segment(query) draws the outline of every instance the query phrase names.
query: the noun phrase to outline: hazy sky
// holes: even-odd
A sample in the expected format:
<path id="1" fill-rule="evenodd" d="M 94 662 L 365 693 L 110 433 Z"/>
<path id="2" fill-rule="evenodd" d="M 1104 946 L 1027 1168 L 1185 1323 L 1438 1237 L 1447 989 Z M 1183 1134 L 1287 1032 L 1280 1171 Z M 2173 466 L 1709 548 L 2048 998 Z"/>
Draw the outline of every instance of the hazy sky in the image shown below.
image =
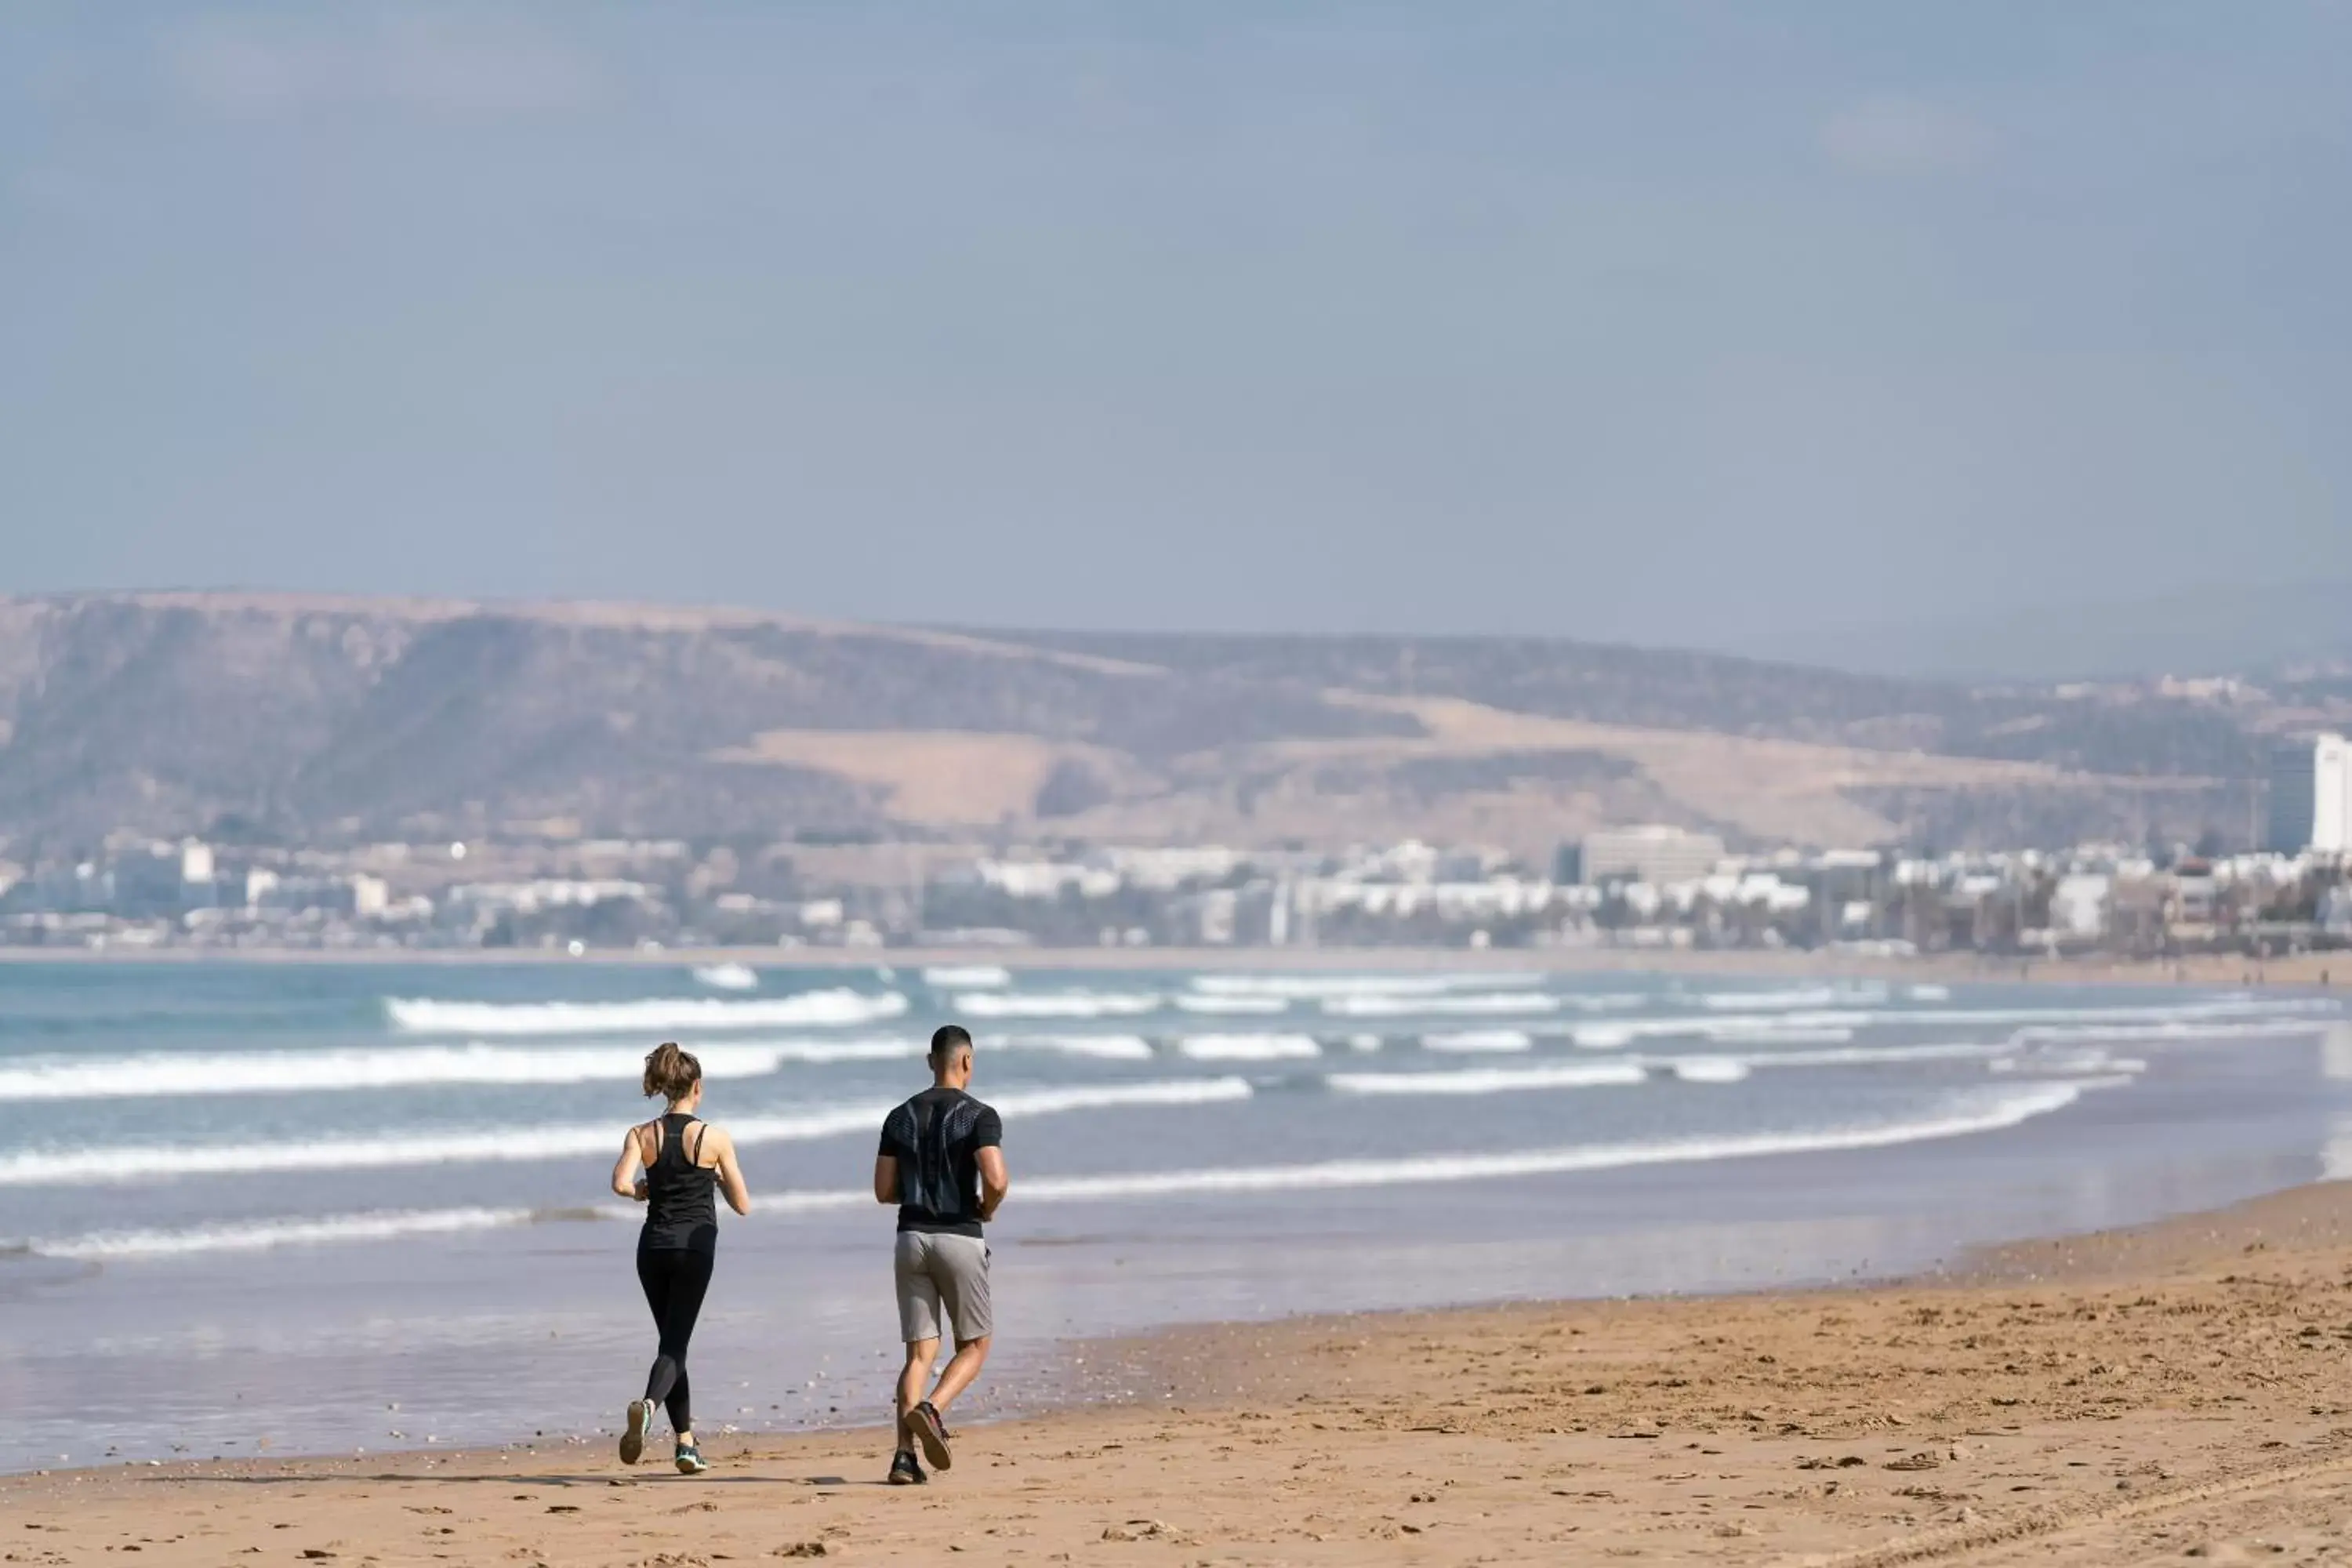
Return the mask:
<path id="1" fill-rule="evenodd" d="M 1492 630 L 1717 644 L 1820 619 L 1865 622 L 2352 573 L 2352 5 L 1998 3 L 1139 5 L 149 5 L 15 2 L 0 8 L 0 591 L 166 584 L 686 598 L 901 620 L 1265 629 Z"/>

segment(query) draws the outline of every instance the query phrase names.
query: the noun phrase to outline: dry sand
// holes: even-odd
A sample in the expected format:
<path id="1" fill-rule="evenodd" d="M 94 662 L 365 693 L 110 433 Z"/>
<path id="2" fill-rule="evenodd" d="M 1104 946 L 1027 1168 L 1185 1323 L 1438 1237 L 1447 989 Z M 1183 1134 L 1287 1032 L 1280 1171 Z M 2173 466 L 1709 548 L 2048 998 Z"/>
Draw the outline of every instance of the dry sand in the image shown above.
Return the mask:
<path id="1" fill-rule="evenodd" d="M 800 1557 L 862 1563 L 1601 1563 L 2102 1564 L 2187 1562 L 2352 1562 L 2352 1189 L 2323 1185 L 2138 1231 L 2003 1249 L 1946 1279 L 1811 1293 L 1533 1306 L 1202 1329 L 1080 1348 L 1093 1396 L 1067 1412 L 964 1431 L 957 1467 L 920 1490 L 883 1488 L 877 1433 L 753 1440 L 707 1435 L 716 1468 L 703 1479 L 617 1466 L 604 1436 L 488 1452 L 141 1467 L 0 1480 L 0 1561 L 30 1563 L 416 1563 L 685 1565 Z"/>

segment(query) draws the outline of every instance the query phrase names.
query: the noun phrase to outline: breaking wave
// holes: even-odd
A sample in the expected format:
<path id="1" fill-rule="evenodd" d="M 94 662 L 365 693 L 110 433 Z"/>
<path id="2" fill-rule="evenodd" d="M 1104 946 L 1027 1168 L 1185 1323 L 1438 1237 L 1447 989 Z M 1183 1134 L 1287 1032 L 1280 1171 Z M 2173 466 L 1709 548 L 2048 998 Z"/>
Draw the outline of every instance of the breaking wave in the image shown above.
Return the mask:
<path id="1" fill-rule="evenodd" d="M 1414 996 L 1373 994 L 1332 995 L 1321 1000 L 1322 1010 L 1330 1016 L 1355 1017 L 1526 1015 L 1557 1012 L 1562 1005 L 1562 999 L 1544 993 L 1529 991 L 1494 991 Z"/>
<path id="2" fill-rule="evenodd" d="M 1297 974 L 1206 974 L 1194 977 L 1190 985 L 1194 992 L 1206 994 L 1271 996 L 1290 1000 L 1331 998 L 1359 995 L 1400 996 L 1432 996 L 1463 989 L 1525 989 L 1543 984 L 1546 975 L 1528 973 L 1497 973 L 1486 974 L 1412 973 Z"/>
<path id="3" fill-rule="evenodd" d="M 1533 1037 L 1520 1030 L 1500 1029 L 1426 1034 L 1420 1037 L 1422 1048 L 1433 1052 L 1463 1054 L 1526 1052 L 1533 1048 Z"/>
<path id="4" fill-rule="evenodd" d="M 1472 1096 L 1507 1092 L 1640 1085 L 1647 1081 L 1647 1072 L 1640 1063 L 1613 1061 L 1603 1063 L 1568 1063 L 1538 1067 L 1479 1068 L 1449 1071 L 1333 1073 L 1325 1081 L 1335 1091 L 1347 1094 L 1392 1096 Z"/>
<path id="5" fill-rule="evenodd" d="M 991 1040 L 982 1048 L 989 1051 L 1003 1049 L 1046 1051 L 1067 1056 L 1107 1060 L 1138 1061 L 1152 1059 L 1156 1053 L 1148 1040 L 1135 1035 L 1073 1035 L 1012 1036 L 1001 1041 Z"/>
<path id="6" fill-rule="evenodd" d="M 1321 1054 L 1319 1046 L 1312 1037 L 1300 1034 L 1213 1034 L 1182 1037 L 1175 1043 L 1179 1053 L 1192 1059 L 1210 1061 L 1263 1061 L 1315 1058 Z"/>
<path id="7" fill-rule="evenodd" d="M 1083 1018 L 1143 1016 L 1159 1010 L 1164 1001 L 1158 994 L 1079 992 L 1050 993 L 977 993 L 960 994 L 954 998 L 954 1009 L 974 1018 Z"/>
<path id="8" fill-rule="evenodd" d="M 635 1081 L 644 1068 L 644 1053 L 632 1047 L 511 1047 L 475 1043 L 467 1045 L 205 1053 L 152 1053 L 113 1058 L 18 1059 L 0 1068 L 0 1102 L 360 1090 L 443 1085 L 555 1085 L 605 1081 Z M 923 1055 L 924 1044 L 893 1037 L 702 1043 L 694 1053 L 713 1079 L 745 1079 L 773 1074 L 785 1064 L 898 1059 Z"/>
<path id="9" fill-rule="evenodd" d="M 676 1032 L 868 1024 L 902 1016 L 908 1006 L 905 995 L 897 993 L 869 994 L 835 988 L 773 999 L 739 1001 L 702 998 L 656 998 L 609 1003 L 548 1002 L 510 1004 L 387 997 L 383 1005 L 393 1026 L 407 1033 L 499 1037 Z"/>
<path id="10" fill-rule="evenodd" d="M 927 966 L 920 973 L 924 985 L 937 989 L 985 989 L 1007 986 L 1012 983 L 1012 973 L 1003 966 L 991 964 Z"/>
<path id="11" fill-rule="evenodd" d="M 620 1145 L 620 1128 L 601 1123 L 438 1130 L 403 1135 L 203 1144 L 121 1144 L 23 1150 L 0 1157 L 0 1186 L 41 1186 L 262 1173 L 362 1170 L 471 1163 L 509 1163 L 616 1154 Z M 991 1100 L 1001 1115 L 1016 1118 L 1097 1109 L 1207 1104 L 1249 1099 L 1253 1090 L 1243 1079 L 1226 1077 L 1009 1091 Z M 877 1131 L 896 1100 L 824 1107 L 789 1115 L 731 1117 L 726 1124 L 739 1146 L 814 1140 Z"/>
<path id="12" fill-rule="evenodd" d="M 1240 1015 L 1270 1016 L 1286 1013 L 1292 1005 L 1291 999 L 1279 995 L 1180 994 L 1173 998 L 1174 1005 L 1181 1011 L 1198 1015 Z"/>
<path id="13" fill-rule="evenodd" d="M 1559 1175 L 1645 1166 L 1877 1149 L 2007 1130 L 2072 1105 L 2091 1083 L 2056 1082 L 1955 1095 L 1934 1115 L 1886 1121 L 1768 1133 L 1576 1145 L 1559 1148 L 1032 1178 L 1021 1186 L 1024 1204 L 1157 1200 L 1197 1196 L 1281 1194 Z M 634 1217 L 635 1209 L 537 1210 L 478 1207 L 247 1222 L 166 1230 L 117 1232 L 26 1244 L 26 1250 L 41 1256 L 86 1258 L 157 1257 L 291 1245 L 375 1240 L 498 1227 L 562 1218 Z M 782 1215 L 871 1204 L 871 1193 L 851 1188 L 779 1193 L 762 1197 L 761 1215 Z"/>

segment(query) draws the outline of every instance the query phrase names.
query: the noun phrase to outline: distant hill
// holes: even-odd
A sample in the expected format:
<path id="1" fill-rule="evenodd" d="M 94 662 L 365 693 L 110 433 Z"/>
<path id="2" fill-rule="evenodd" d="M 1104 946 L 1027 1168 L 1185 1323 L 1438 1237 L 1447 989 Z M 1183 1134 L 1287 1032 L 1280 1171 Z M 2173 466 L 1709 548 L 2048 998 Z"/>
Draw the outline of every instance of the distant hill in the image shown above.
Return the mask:
<path id="1" fill-rule="evenodd" d="M 2032 841 L 2240 823 L 2263 744 L 2262 713 L 2133 697 L 2072 699 L 1699 655 L 1513 638 L 1305 638 L 970 633 L 809 621 L 748 612 L 649 606 L 152 593 L 0 600 L 0 832 L 18 846 L 87 843 L 120 827 L 163 836 L 233 830 L 300 843 L 457 832 L 896 837 L 981 841 L 1043 835 L 1131 841 L 1330 845 L 1412 835 L 1546 853 L 1551 845 L 1611 821 L 1664 820 L 1714 827 L 1744 844 Z"/>
<path id="2" fill-rule="evenodd" d="M 1926 616 L 1897 621 L 1786 633 L 1748 641 L 1744 650 L 1763 657 L 1948 679 L 2059 679 L 2265 673 L 2301 664 L 2352 660 L 2352 578 L 2257 587 L 2220 586 L 2200 592 L 2136 600 L 2086 603 L 1976 618 Z"/>

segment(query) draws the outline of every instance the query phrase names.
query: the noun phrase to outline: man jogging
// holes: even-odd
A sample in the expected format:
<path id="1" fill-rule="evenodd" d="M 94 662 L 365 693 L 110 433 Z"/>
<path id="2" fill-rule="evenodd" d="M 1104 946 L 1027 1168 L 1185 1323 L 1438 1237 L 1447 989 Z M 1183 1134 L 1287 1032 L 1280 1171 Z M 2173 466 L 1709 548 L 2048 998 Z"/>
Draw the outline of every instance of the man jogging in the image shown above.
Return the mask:
<path id="1" fill-rule="evenodd" d="M 893 1485 L 921 1484 L 927 1478 L 914 1452 L 917 1444 L 937 1469 L 952 1465 L 944 1413 L 982 1370 L 992 1330 L 987 1248 L 982 1231 L 1009 1191 L 998 1113 L 966 1092 L 973 1069 L 972 1040 L 966 1030 L 950 1024 L 933 1034 L 928 1058 L 934 1085 L 891 1111 L 883 1127 L 873 1184 L 877 1202 L 899 1205 L 894 1269 L 905 1364 L 898 1386 L 896 1449 L 888 1479 Z M 951 1335 L 956 1352 L 927 1398 L 923 1395 L 943 1332 Z"/>

